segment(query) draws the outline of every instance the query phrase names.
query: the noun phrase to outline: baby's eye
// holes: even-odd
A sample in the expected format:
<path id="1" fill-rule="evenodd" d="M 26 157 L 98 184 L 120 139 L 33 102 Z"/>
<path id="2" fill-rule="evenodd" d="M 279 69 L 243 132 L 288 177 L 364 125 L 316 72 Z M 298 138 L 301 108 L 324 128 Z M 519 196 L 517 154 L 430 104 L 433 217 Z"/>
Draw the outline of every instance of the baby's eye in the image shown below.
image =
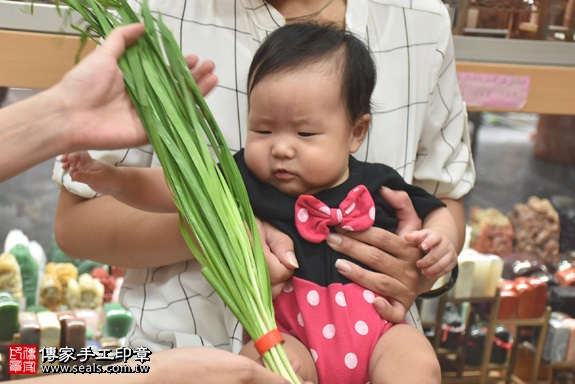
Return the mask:
<path id="1" fill-rule="evenodd" d="M 316 135 L 316 133 L 306 132 L 298 132 L 298 135 L 304 137 L 310 137 Z"/>
<path id="2" fill-rule="evenodd" d="M 254 132 L 257 132 L 255 133 L 262 134 L 271 134 L 271 131 L 267 130 L 258 130 Z"/>

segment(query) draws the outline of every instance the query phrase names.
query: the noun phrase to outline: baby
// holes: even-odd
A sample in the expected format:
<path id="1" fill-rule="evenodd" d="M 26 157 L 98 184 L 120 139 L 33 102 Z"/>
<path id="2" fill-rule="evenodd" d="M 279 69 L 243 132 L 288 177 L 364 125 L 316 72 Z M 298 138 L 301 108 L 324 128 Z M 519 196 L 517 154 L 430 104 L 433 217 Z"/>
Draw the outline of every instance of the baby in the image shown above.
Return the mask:
<path id="1" fill-rule="evenodd" d="M 357 151 L 368 133 L 371 119 L 371 97 L 375 84 L 375 68 L 370 53 L 363 43 L 349 32 L 330 26 L 304 23 L 287 25 L 271 33 L 255 54 L 250 69 L 248 83 L 248 132 L 245 148 L 235 155 L 255 214 L 290 236 L 293 240 L 299 267 L 274 302 L 277 326 L 284 335 L 287 352 L 303 364 L 299 372 L 304 380 L 323 383 L 441 383 L 441 373 L 433 348 L 421 332 L 405 324 L 393 324 L 381 318 L 373 307 L 374 294 L 341 276 L 335 267 L 337 260 L 348 258 L 327 246 L 324 240 L 337 226 L 350 231 L 362 231 L 373 225 L 395 232 L 398 222 L 393 209 L 378 193 L 382 186 L 407 192 L 423 222 L 423 229 L 407 234 L 405 239 L 416 244 L 427 254 L 417 264 L 430 277 L 440 277 L 457 263 L 454 241 L 443 233 L 456 233 L 454 221 L 442 202 L 420 188 L 407 184 L 396 171 L 385 165 L 359 162 L 350 155 Z M 171 212 L 176 210 L 160 168 L 118 168 L 92 160 L 87 152 L 63 156 L 63 162 L 74 180 L 86 183 L 98 193 L 111 195 L 117 199 L 140 209 Z M 241 353 L 258 359 L 258 355 L 250 341 Z"/>

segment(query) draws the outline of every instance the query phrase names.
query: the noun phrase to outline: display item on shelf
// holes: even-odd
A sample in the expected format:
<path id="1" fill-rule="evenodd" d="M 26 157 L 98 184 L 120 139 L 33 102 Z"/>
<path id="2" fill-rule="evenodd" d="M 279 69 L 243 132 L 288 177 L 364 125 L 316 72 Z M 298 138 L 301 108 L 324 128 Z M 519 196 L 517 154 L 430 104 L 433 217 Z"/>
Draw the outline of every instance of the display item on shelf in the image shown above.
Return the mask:
<path id="1" fill-rule="evenodd" d="M 37 314 L 38 321 L 40 326 L 40 340 L 39 349 L 52 347 L 53 348 L 60 348 L 61 331 L 61 327 L 60 322 L 55 312 L 45 311 Z"/>
<path id="2" fill-rule="evenodd" d="M 57 276 L 50 273 L 44 275 L 40 284 L 39 299 L 39 304 L 53 311 L 58 310 L 63 304 L 63 288 Z"/>
<path id="3" fill-rule="evenodd" d="M 9 253 L 15 257 L 20 267 L 23 290 L 26 302 L 25 301 L 25 306 L 33 305 L 37 304 L 37 300 L 39 284 L 39 267 L 38 263 L 32 254 L 29 248 L 23 244 L 19 244 L 10 249 Z"/>
<path id="4" fill-rule="evenodd" d="M 57 314 L 59 322 L 60 320 L 61 331 L 60 346 L 63 346 L 71 348 L 76 351 L 80 351 L 86 344 L 86 322 L 82 319 L 77 317 L 73 311 L 63 311 L 58 313 Z"/>
<path id="5" fill-rule="evenodd" d="M 0 290 L 9 292 L 19 304 L 24 298 L 22 286 L 22 280 L 20 267 L 15 257 L 11 254 L 7 253 L 0 254 Z"/>
<path id="6" fill-rule="evenodd" d="M 474 319 L 473 325 L 471 324 L 469 332 L 469 338 L 467 339 L 466 352 L 465 357 L 466 355 L 465 364 L 472 366 L 478 366 L 482 364 L 487 333 L 484 325 L 485 325 L 481 319 Z"/>
<path id="7" fill-rule="evenodd" d="M 568 325 L 563 322 L 570 317 L 566 314 L 561 312 L 552 312 L 550 317 L 548 330 L 543 353 L 543 360 L 553 363 L 565 361 L 567 348 L 571 335 L 571 330 Z"/>
<path id="8" fill-rule="evenodd" d="M 26 345 L 40 345 L 40 326 L 36 314 L 32 312 L 20 312 L 18 317 L 19 325 L 19 343 Z"/>
<path id="9" fill-rule="evenodd" d="M 512 280 L 518 277 L 526 276 L 528 277 L 532 277 L 537 274 L 541 277 L 541 274 L 548 276 L 547 280 L 553 276 L 546 264 L 540 258 L 533 254 L 523 253 L 514 253 L 504 257 L 504 267 L 502 277 L 505 279 Z"/>
<path id="10" fill-rule="evenodd" d="M 10 341 L 18 330 L 19 324 L 18 326 L 19 303 L 10 292 L 4 291 L 0 291 L 0 341 Z"/>
<path id="11" fill-rule="evenodd" d="M 465 329 L 459 308 L 453 303 L 448 302 L 445 305 L 443 316 L 442 332 L 440 344 L 441 347 L 450 350 L 455 350 L 460 342 Z"/>
<path id="12" fill-rule="evenodd" d="M 546 282 L 539 279 L 527 277 L 519 277 L 513 280 L 502 280 L 499 282 L 500 292 L 500 301 L 498 319 L 531 319 L 541 317 L 545 311 L 547 304 L 547 294 L 548 286 Z"/>
<path id="13" fill-rule="evenodd" d="M 508 358 L 508 354 L 513 342 L 510 330 L 506 326 L 502 325 L 495 326 L 494 336 L 491 359 L 491 363 L 496 364 L 504 364 Z"/>
<path id="14" fill-rule="evenodd" d="M 91 276 L 99 281 L 102 285 L 104 289 L 103 294 L 103 302 L 107 303 L 112 301 L 112 297 L 116 286 L 116 278 L 109 274 L 108 271 L 100 267 L 96 267 L 91 271 Z"/>
<path id="15" fill-rule="evenodd" d="M 475 264 L 472 259 L 458 259 L 459 273 L 459 277 L 452 291 L 452 296 L 458 298 L 471 297 L 473 285 L 474 268 Z"/>
<path id="16" fill-rule="evenodd" d="M 558 261 L 559 249 L 559 240 L 560 226 L 558 214 L 548 199 L 542 199 L 532 195 L 525 204 L 521 203 L 515 205 L 514 209 L 508 215 L 515 231 L 516 243 L 516 252 L 521 253 L 533 254 L 544 262 L 549 265 L 556 265 Z"/>
<path id="17" fill-rule="evenodd" d="M 565 325 L 569 330 L 569 340 L 567 344 L 566 352 L 565 357 L 565 361 L 568 362 L 575 363 L 575 318 L 568 318 L 563 321 L 563 325 Z"/>
<path id="18" fill-rule="evenodd" d="M 548 305 L 553 309 L 551 310 L 558 312 L 563 312 L 567 314 L 571 317 L 575 317 L 575 287 L 567 286 L 549 286 Z"/>
<path id="19" fill-rule="evenodd" d="M 572 261 L 565 260 L 559 264 L 558 268 L 554 275 L 555 278 L 558 284 L 562 286 L 575 286 L 575 266 Z"/>
<path id="20" fill-rule="evenodd" d="M 513 245 L 515 234 L 511 223 L 507 216 L 494 208 L 483 209 L 478 207 L 471 207 L 469 213 L 469 221 L 471 228 L 471 235 L 470 246 L 480 253 L 497 255 L 503 257 L 513 252 Z"/>
<path id="21" fill-rule="evenodd" d="M 503 269 L 503 261 L 499 256 L 482 254 L 472 249 L 468 249 L 462 251 L 458 258 L 458 263 L 461 272 L 463 263 L 472 263 L 474 267 L 464 266 L 467 272 L 472 271 L 472 279 L 460 277 L 455 285 L 454 294 L 465 294 L 470 289 L 470 295 L 460 297 L 491 297 L 495 295 Z"/>
<path id="22" fill-rule="evenodd" d="M 560 251 L 567 254 L 574 253 L 575 255 L 575 198 L 561 195 L 551 197 L 551 202 L 558 213 L 560 224 L 560 237 L 559 241 L 560 245 Z"/>
<path id="23" fill-rule="evenodd" d="M 87 273 L 83 273 L 77 280 L 69 280 L 66 297 L 67 299 L 67 307 L 71 309 L 76 309 L 85 308 L 98 310 L 103 305 L 104 287 L 102 283 L 97 279 Z"/>
<path id="24" fill-rule="evenodd" d="M 133 320 L 131 313 L 118 303 L 111 302 L 104 304 L 104 313 L 105 321 L 102 328 L 102 336 L 106 337 L 124 338 L 130 330 Z"/>

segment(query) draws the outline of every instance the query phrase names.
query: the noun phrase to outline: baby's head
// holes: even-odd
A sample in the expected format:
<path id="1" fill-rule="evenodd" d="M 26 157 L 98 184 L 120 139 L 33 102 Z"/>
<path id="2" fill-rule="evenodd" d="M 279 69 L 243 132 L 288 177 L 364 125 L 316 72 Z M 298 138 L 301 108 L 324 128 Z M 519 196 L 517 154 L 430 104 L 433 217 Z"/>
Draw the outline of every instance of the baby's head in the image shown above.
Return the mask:
<path id="1" fill-rule="evenodd" d="M 367 133 L 370 121 L 371 97 L 375 84 L 375 67 L 368 48 L 355 36 L 334 26 L 305 23 L 287 25 L 271 33 L 256 52 L 250 68 L 248 80 L 248 133 L 245 156 L 248 167 L 260 179 L 271 184 L 284 193 L 295 196 L 302 194 L 313 194 L 341 183 L 347 179 L 349 154 L 358 150 Z"/>
<path id="2" fill-rule="evenodd" d="M 344 103 L 351 124 L 365 114 L 370 114 L 371 108 L 371 98 L 376 80 L 376 69 L 369 50 L 362 41 L 348 31 L 341 29 L 334 25 L 325 25 L 313 23 L 296 23 L 287 25 L 275 31 L 266 38 L 253 57 L 248 76 L 248 100 L 253 90 L 260 82 L 269 77 L 280 74 L 303 72 L 315 67 L 328 71 L 334 71 L 340 86 L 341 91 L 339 95 Z M 305 84 L 302 84 L 302 92 L 305 92 Z"/>

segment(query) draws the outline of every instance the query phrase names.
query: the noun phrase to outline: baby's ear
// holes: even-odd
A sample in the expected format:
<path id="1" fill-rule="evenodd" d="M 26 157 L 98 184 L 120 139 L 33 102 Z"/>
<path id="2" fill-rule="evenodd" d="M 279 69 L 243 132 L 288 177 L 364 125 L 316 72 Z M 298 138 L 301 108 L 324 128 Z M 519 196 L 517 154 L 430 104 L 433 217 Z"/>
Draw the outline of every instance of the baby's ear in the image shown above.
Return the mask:
<path id="1" fill-rule="evenodd" d="M 354 153 L 358 150 L 365 139 L 367 135 L 369 128 L 371 120 L 371 114 L 364 114 L 358 119 L 356 121 L 353 127 L 352 135 L 352 139 L 350 147 L 350 153 Z"/>

